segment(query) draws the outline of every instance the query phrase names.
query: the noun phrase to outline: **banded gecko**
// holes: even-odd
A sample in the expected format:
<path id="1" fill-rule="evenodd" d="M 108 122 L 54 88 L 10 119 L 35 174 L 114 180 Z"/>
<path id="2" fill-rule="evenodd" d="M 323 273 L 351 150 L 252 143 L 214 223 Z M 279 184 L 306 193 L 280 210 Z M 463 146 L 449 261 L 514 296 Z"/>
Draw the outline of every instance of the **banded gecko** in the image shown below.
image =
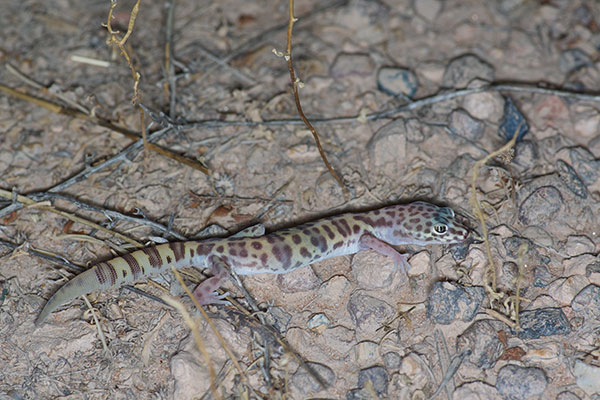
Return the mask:
<path id="1" fill-rule="evenodd" d="M 35 322 L 37 326 L 41 325 L 52 312 L 62 305 L 80 296 L 97 290 L 113 288 L 168 271 L 172 265 L 176 268 L 197 266 L 209 268 L 213 276 L 201 283 L 194 291 L 194 295 L 202 305 L 226 303 L 223 296 L 215 292 L 227 277 L 230 270 L 242 275 L 265 273 L 281 274 L 328 258 L 351 254 L 370 248 L 393 259 L 396 267 L 400 266 L 404 273 L 409 266 L 406 254 L 400 254 L 392 245 L 407 245 L 450 244 L 464 242 L 469 236 L 470 230 L 457 220 L 452 209 L 419 201 L 408 204 L 390 206 L 366 212 L 344 214 L 321 219 L 292 228 L 280 230 L 264 235 L 264 227 L 244 230 L 228 238 L 224 238 L 159 244 L 99 263 L 75 277 L 60 288 L 47 302 Z"/>

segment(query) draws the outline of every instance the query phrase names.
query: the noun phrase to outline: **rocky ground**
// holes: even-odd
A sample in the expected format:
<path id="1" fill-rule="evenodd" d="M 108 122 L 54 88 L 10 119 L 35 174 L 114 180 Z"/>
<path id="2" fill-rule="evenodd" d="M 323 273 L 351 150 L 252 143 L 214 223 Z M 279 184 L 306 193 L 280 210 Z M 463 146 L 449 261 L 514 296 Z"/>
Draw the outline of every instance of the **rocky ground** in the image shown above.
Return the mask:
<path id="1" fill-rule="evenodd" d="M 293 35 L 293 60 L 304 114 L 315 124 L 325 155 L 345 185 L 343 190 L 325 166 L 310 132 L 298 117 L 285 56 L 289 3 L 258 0 L 141 2 L 131 37 L 119 47 L 115 44 L 126 32 L 134 1 L 118 2 L 110 26 L 116 32 L 111 45 L 106 25 L 111 2 L 5 0 L 0 18 L 0 244 L 0 397 L 14 399 L 346 398 L 351 399 L 591 399 L 600 396 L 599 336 L 600 302 L 600 110 L 599 84 L 600 4 L 594 1 L 480 1 L 402 0 L 296 1 Z M 206 307 L 214 328 L 202 317 L 171 273 L 136 285 L 144 294 L 122 289 L 94 293 L 58 309 L 41 328 L 32 324 L 48 296 L 84 267 L 154 241 L 194 239 L 231 233 L 261 221 L 270 230 L 349 210 L 363 210 L 417 199 L 451 207 L 470 223 L 478 240 L 452 246 L 406 247 L 412 267 L 405 276 L 389 258 L 370 251 L 328 260 L 288 274 L 241 277 L 255 305 L 250 304 L 233 281 L 227 288 L 240 305 Z M 180 301 L 192 319 L 151 297 L 167 292 Z M 155 145 L 142 151 L 142 125 Z M 184 271 L 189 286 L 203 279 L 198 272 Z"/>

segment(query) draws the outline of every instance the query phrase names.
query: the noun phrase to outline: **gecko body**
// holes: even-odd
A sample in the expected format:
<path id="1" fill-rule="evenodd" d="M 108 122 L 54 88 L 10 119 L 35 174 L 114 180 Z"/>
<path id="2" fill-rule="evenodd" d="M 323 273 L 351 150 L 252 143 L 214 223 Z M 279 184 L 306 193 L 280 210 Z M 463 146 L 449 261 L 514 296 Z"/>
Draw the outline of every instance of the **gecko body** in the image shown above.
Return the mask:
<path id="1" fill-rule="evenodd" d="M 321 219 L 298 226 L 263 235 L 260 229 L 247 229 L 231 237 L 196 241 L 166 243 L 144 248 L 98 264 L 78 275 L 60 288 L 48 301 L 34 323 L 40 326 L 52 311 L 77 297 L 94 291 L 113 288 L 168 271 L 171 267 L 182 268 L 195 266 L 209 268 L 213 275 L 198 286 L 193 293 L 201 305 L 226 303 L 215 291 L 227 277 L 230 270 L 242 275 L 265 273 L 281 274 L 328 258 L 352 254 L 362 250 L 371 249 L 391 257 L 404 271 L 409 267 L 406 254 L 400 254 L 392 245 L 407 245 L 450 244 L 464 242 L 469 236 L 469 229 L 456 220 L 453 210 L 423 202 L 415 202 L 410 204 L 396 205 L 361 213 L 348 213 Z"/>

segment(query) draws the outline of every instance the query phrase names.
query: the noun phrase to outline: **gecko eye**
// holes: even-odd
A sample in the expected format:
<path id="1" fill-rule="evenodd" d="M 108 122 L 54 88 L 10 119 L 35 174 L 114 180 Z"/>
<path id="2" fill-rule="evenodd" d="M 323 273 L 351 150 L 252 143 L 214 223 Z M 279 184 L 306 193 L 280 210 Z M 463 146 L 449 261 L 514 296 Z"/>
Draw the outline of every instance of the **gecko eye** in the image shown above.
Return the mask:
<path id="1" fill-rule="evenodd" d="M 448 229 L 446 225 L 442 224 L 437 224 L 433 226 L 433 228 L 435 233 L 441 235 L 446 233 Z"/>

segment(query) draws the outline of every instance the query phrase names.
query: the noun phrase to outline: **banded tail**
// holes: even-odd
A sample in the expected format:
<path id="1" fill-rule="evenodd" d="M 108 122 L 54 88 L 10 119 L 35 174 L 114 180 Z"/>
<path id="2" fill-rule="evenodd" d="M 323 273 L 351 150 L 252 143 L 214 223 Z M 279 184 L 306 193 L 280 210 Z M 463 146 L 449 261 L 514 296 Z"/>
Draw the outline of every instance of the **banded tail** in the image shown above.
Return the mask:
<path id="1" fill-rule="evenodd" d="M 60 288 L 48 301 L 35 321 L 35 326 L 40 326 L 52 312 L 62 305 L 78 297 L 97 290 L 115 288 L 127 283 L 135 282 L 142 277 L 151 277 L 167 270 L 172 265 L 176 268 L 182 268 L 194 266 L 202 266 L 207 255 L 215 244 L 211 241 L 199 242 L 188 241 L 184 242 L 166 243 L 141 249 L 107 261 L 99 263 L 75 277 Z"/>

